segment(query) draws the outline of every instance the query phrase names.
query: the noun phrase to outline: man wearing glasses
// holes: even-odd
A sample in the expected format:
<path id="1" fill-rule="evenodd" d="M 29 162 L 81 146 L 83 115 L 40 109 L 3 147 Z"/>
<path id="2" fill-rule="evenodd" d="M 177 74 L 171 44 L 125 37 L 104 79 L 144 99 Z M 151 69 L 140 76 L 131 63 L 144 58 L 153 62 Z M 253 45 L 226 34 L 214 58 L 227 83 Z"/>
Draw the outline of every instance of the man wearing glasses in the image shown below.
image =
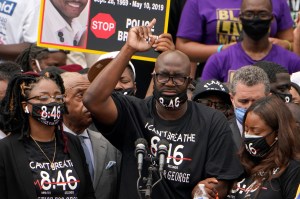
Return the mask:
<path id="1" fill-rule="evenodd" d="M 122 73 L 127 66 L 130 59 L 135 53 L 149 50 L 157 37 L 151 34 L 151 29 L 155 24 L 155 19 L 146 27 L 134 27 L 129 30 L 128 39 L 116 57 L 99 73 L 85 93 L 83 100 L 84 104 L 91 113 L 97 126 L 104 136 L 117 148 L 122 152 L 121 175 L 119 193 L 119 198 L 127 198 L 134 199 L 143 197 L 150 192 L 151 198 L 162 198 L 167 199 L 190 198 L 194 187 L 201 181 L 214 188 L 210 193 L 214 197 L 218 194 L 222 199 L 226 195 L 230 182 L 240 176 L 242 170 L 236 157 L 230 130 L 226 119 L 222 113 L 209 108 L 187 100 L 187 89 L 191 80 L 189 76 L 190 72 L 190 62 L 188 57 L 183 53 L 177 50 L 172 50 L 161 53 L 157 58 L 153 75 L 154 87 L 153 96 L 143 99 L 130 96 L 114 94 L 113 91 Z M 137 159 L 134 154 L 138 144 L 134 142 L 139 138 L 144 138 L 149 144 L 143 142 L 145 158 L 140 170 L 137 167 Z M 159 160 L 155 160 L 159 153 L 161 140 L 167 140 L 166 161 L 162 169 L 157 169 Z M 205 178 L 214 177 L 219 180 L 211 184 L 206 183 Z M 148 176 L 147 184 L 140 180 Z"/>
<path id="2" fill-rule="evenodd" d="M 232 118 L 233 114 L 232 104 L 230 99 L 229 90 L 226 85 L 217 80 L 209 80 L 205 81 L 201 81 L 197 83 L 195 90 L 192 97 L 192 100 L 196 102 L 210 107 L 220 111 L 224 113 L 228 120 Z"/>
<path id="3" fill-rule="evenodd" d="M 204 68 L 202 75 L 202 80 L 216 79 L 222 82 L 229 81 L 232 74 L 236 70 L 243 66 L 252 65 L 258 61 L 270 61 L 281 65 L 288 69 L 290 74 L 300 70 L 300 57 L 293 53 L 277 45 L 273 44 L 269 38 L 271 23 L 274 17 L 272 13 L 272 5 L 271 0 L 243 0 L 241 8 L 240 18 L 243 28 L 243 41 L 233 45 L 225 50 L 211 56 L 208 60 Z"/>

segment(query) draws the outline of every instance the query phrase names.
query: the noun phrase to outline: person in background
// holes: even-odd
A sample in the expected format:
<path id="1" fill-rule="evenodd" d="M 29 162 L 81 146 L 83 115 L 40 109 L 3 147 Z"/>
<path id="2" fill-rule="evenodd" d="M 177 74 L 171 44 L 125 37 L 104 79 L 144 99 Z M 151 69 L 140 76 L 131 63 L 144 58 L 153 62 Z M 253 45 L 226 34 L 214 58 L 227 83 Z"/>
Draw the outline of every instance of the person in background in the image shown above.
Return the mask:
<path id="1" fill-rule="evenodd" d="M 115 91 L 119 91 L 124 94 L 128 94 L 136 96 L 137 90 L 136 82 L 137 76 L 136 70 L 134 65 L 133 64 L 132 60 L 130 60 L 128 64 L 128 66 L 124 71 L 120 78 L 117 85 L 116 86 Z M 114 51 L 116 52 L 112 52 L 101 55 L 98 59 L 91 67 L 91 68 L 88 73 L 88 77 L 91 82 L 93 81 L 93 80 L 102 69 L 112 60 L 116 57 L 119 52 L 120 51 Z M 173 42 L 171 34 L 167 33 L 164 33 L 159 35 L 155 41 L 152 46 L 156 51 L 163 52 L 169 50 L 175 50 L 175 46 Z M 145 97 L 152 96 L 153 92 L 153 80 L 151 79 L 147 92 Z M 141 63 L 143 62 L 139 62 L 137 63 Z"/>
<path id="2" fill-rule="evenodd" d="M 90 84 L 86 77 L 76 72 L 66 72 L 61 75 L 65 88 L 65 106 L 67 111 L 63 116 L 63 128 L 65 132 L 75 135 L 82 141 L 83 149 L 87 148 L 89 150 L 84 150 L 87 162 L 89 166 L 90 172 L 92 178 L 96 199 L 115 199 L 117 196 L 119 177 L 119 172 L 121 160 L 121 153 L 105 139 L 101 133 L 92 130 L 88 128 L 92 122 L 92 118 L 90 113 L 84 106 L 82 101 L 84 93 Z"/>
<path id="3" fill-rule="evenodd" d="M 231 74 L 242 66 L 251 65 L 259 61 L 271 61 L 281 65 L 288 69 L 289 73 L 292 73 L 300 70 L 300 57 L 292 52 L 272 43 L 269 39 L 269 30 L 271 26 L 271 23 L 274 19 L 273 9 L 275 2 L 272 6 L 272 0 L 243 0 L 241 7 L 241 12 L 239 17 L 243 26 L 243 40 L 231 46 L 227 49 L 211 56 L 206 63 L 201 78 L 203 80 L 216 79 L 222 82 L 230 81 Z"/>
<path id="4" fill-rule="evenodd" d="M 300 86 L 297 84 L 293 82 L 291 82 L 291 85 L 290 92 L 292 96 L 292 100 L 291 102 L 296 104 L 299 105 L 300 105 Z"/>
<path id="5" fill-rule="evenodd" d="M 201 76 L 201 70 L 203 69 L 204 63 L 213 54 L 224 50 L 236 42 L 241 41 L 243 36 L 242 31 L 242 24 L 239 18 L 240 8 L 244 0 L 216 0 L 212 1 L 208 0 L 187 0 L 181 16 L 180 22 L 177 34 L 176 44 L 176 48 L 187 54 L 192 62 L 200 62 L 198 76 Z M 274 19 L 271 24 L 270 33 L 270 42 L 278 44 L 284 48 L 288 49 L 291 47 L 293 40 L 293 32 L 292 28 L 293 22 L 289 13 L 289 9 L 286 0 L 272 0 L 273 7 Z"/>
<path id="6" fill-rule="evenodd" d="M 142 198 L 142 190 L 145 186 L 139 179 L 147 174 L 149 166 L 158 166 L 153 158 L 156 157 L 160 140 L 166 140 L 171 144 L 166 144 L 169 148 L 169 152 L 173 157 L 168 159 L 165 166 L 153 172 L 153 182 L 158 182 L 152 190 L 152 198 L 172 199 L 177 198 L 190 198 L 192 190 L 201 180 L 205 180 L 209 175 L 218 178 L 218 183 L 215 187 L 221 198 L 226 195 L 230 182 L 239 177 L 242 172 L 239 163 L 234 155 L 235 153 L 229 127 L 225 116 L 220 112 L 187 100 L 187 89 L 190 82 L 190 62 L 188 57 L 183 53 L 177 50 L 171 50 L 161 53 L 158 57 L 155 64 L 155 70 L 153 74 L 154 88 L 154 96 L 144 99 L 113 93 L 115 87 L 132 56 L 137 52 L 141 52 L 149 50 L 157 37 L 151 34 L 151 29 L 157 20 L 153 19 L 147 27 L 143 26 L 134 27 L 129 30 L 128 38 L 117 57 L 110 62 L 97 76 L 86 91 L 83 100 L 84 104 L 92 114 L 94 121 L 101 132 L 112 144 L 122 152 L 121 177 L 119 198 Z M 137 167 L 134 155 L 135 147 L 134 142 L 139 138 L 143 138 L 151 145 L 144 148 L 149 148 L 147 155 L 151 161 L 145 161 L 141 169 Z M 175 135 L 174 139 L 168 135 Z M 185 135 L 184 138 L 178 135 Z M 174 153 L 175 147 L 178 150 Z M 176 154 L 180 154 L 180 158 Z"/>
<path id="7" fill-rule="evenodd" d="M 21 65 L 24 72 L 31 71 L 37 72 L 38 73 L 50 66 L 55 66 L 57 67 L 66 65 L 67 54 L 70 52 L 62 50 L 57 49 L 47 48 L 40 47 L 35 44 L 32 44 L 22 52 L 20 54 L 16 59 L 15 61 L 20 65 Z"/>
<path id="8" fill-rule="evenodd" d="M 15 0 L 11 0 L 7 1 L 1 1 L 1 8 L 0 17 L 1 21 L 0 32 L 0 60 L 15 60 L 18 55 L 31 44 L 37 41 L 38 26 L 38 22 L 40 11 L 40 1 L 34 0 L 23 1 Z"/>
<path id="9" fill-rule="evenodd" d="M 300 183 L 300 149 L 299 140 L 300 134 L 293 116 L 284 102 L 274 95 L 270 95 L 262 98 L 256 101 L 248 108 L 243 121 L 243 144 L 241 152 L 239 154 L 242 165 L 243 164 L 245 171 L 243 178 L 238 182 L 234 184 L 232 189 L 227 198 L 233 198 L 237 199 L 248 198 L 264 199 L 268 198 L 277 199 L 294 199 Z"/>
<path id="10" fill-rule="evenodd" d="M 2 61 L 4 62 L 0 62 L 0 104 L 5 96 L 7 88 L 8 85 L 11 78 L 16 74 L 21 74 L 22 72 L 21 67 L 17 64 L 15 62 L 9 61 Z M 6 135 L 7 134 L 2 131 L 4 127 L 3 128 L 2 122 L 1 122 L 0 123 L 0 139 L 4 138 Z M 0 115 L 0 121 L 1 121 L 3 120 L 2 115 L 1 113 Z"/>
<path id="11" fill-rule="evenodd" d="M 85 159 L 84 153 L 80 142 L 76 137 L 63 132 L 61 119 L 64 112 L 64 96 L 65 92 L 62 79 L 58 75 L 47 73 L 43 76 L 23 74 L 14 76 L 9 83 L 6 95 L 1 104 L 0 111 L 3 117 L 4 131 L 11 134 L 0 141 L 0 188 L 0 198 L 4 199 L 17 198 L 21 199 L 34 198 L 46 198 L 50 197 L 65 198 L 69 197 L 90 199 L 95 198 L 90 174 Z"/>
<path id="12" fill-rule="evenodd" d="M 293 50 L 299 57 L 300 55 L 300 13 L 299 15 L 300 11 L 299 10 L 298 15 L 298 16 L 295 22 L 295 26 L 294 33 L 293 31 L 294 37 Z"/>
<path id="13" fill-rule="evenodd" d="M 231 101 L 230 97 L 229 90 L 226 85 L 222 83 L 217 80 L 209 80 L 207 81 L 202 81 L 198 82 L 194 91 L 192 98 L 192 100 L 198 103 L 211 107 L 224 113 L 228 120 L 232 118 L 233 114 L 232 102 Z"/>
<path id="14" fill-rule="evenodd" d="M 284 101 L 288 103 L 292 101 L 292 96 L 290 92 L 291 87 L 291 83 L 290 76 L 287 69 L 280 65 L 273 62 L 264 61 L 260 61 L 253 65 L 260 67 L 259 68 L 263 69 L 268 76 L 271 85 L 270 90 L 271 93 L 279 97 Z"/>
<path id="15" fill-rule="evenodd" d="M 250 65 L 251 66 L 245 66 L 241 68 L 236 71 L 230 84 L 230 95 L 231 99 L 234 109 L 234 113 L 235 117 L 228 121 L 230 125 L 232 132 L 232 136 L 237 148 L 240 148 L 242 141 L 242 124 L 244 117 L 245 113 L 252 103 L 257 100 L 270 94 L 270 83 L 267 74 L 261 69 L 259 67 Z"/>
<path id="16" fill-rule="evenodd" d="M 114 90 L 114 91 L 127 95 L 135 96 L 137 89 L 135 79 L 136 79 L 136 75 L 135 68 L 132 62 L 130 61 L 129 61 L 127 66 L 121 76 Z M 88 73 L 88 78 L 91 83 L 102 69 L 105 67 L 118 55 L 119 51 L 115 51 L 113 52 L 107 53 L 100 56 L 96 62 L 92 65 Z"/>

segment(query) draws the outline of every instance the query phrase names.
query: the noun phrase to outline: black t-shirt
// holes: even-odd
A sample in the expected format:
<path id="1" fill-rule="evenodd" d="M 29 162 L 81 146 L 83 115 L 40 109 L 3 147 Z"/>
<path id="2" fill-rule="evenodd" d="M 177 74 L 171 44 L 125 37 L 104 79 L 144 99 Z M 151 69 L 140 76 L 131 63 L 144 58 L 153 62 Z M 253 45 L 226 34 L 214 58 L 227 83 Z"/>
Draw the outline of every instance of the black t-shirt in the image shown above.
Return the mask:
<path id="1" fill-rule="evenodd" d="M 28 153 L 29 164 L 29 168 L 31 169 L 33 176 L 33 183 L 35 187 L 38 199 L 55 199 L 53 198 L 67 199 L 68 198 L 77 199 L 78 192 L 80 187 L 80 181 L 78 176 L 73 166 L 73 163 L 68 154 L 63 152 L 63 147 L 57 140 L 57 146 L 54 164 L 56 168 L 52 169 L 48 160 L 45 156 L 41 151 L 33 140 L 29 138 L 25 142 L 24 144 L 27 155 Z M 48 158 L 52 161 L 55 146 L 53 141 L 49 142 L 37 142 L 38 144 L 46 154 Z"/>
<path id="2" fill-rule="evenodd" d="M 162 138 L 168 140 L 170 144 L 166 163 L 163 174 L 164 178 L 152 189 L 152 198 L 176 199 L 177 198 L 190 198 L 193 187 L 200 181 L 208 177 L 215 177 L 222 180 L 230 180 L 235 179 L 242 174 L 242 169 L 235 154 L 236 152 L 231 136 L 231 132 L 226 119 L 222 113 L 205 106 L 189 101 L 186 113 L 179 120 L 168 121 L 161 119 L 157 114 L 154 105 L 153 107 L 154 99 L 150 97 L 144 100 L 130 96 L 112 95 L 118 110 L 118 119 L 113 127 L 105 127 L 99 123 L 95 123 L 97 127 L 109 140 L 114 145 L 122 152 L 121 181 L 119 198 L 128 198 L 133 199 L 138 198 L 136 184 L 138 178 L 137 165 L 137 160 L 134 155 L 135 151 L 135 140 L 141 137 L 145 138 L 149 144 L 149 151 L 148 156 L 156 156 L 157 144 Z M 142 176 L 147 178 L 149 162 L 144 162 Z M 153 183 L 158 180 L 157 171 L 154 175 Z M 157 165 L 156 161 L 151 164 Z M 144 185 L 141 181 L 139 185 Z"/>
<path id="3" fill-rule="evenodd" d="M 240 199 L 249 198 L 254 199 L 252 198 L 259 199 L 294 199 L 296 196 L 296 192 L 298 187 L 300 183 L 300 163 L 296 161 L 292 160 L 287 168 L 282 175 L 278 178 L 274 179 L 270 181 L 266 181 L 261 185 L 253 181 L 250 177 L 242 179 L 242 180 L 234 185 L 230 193 L 227 197 L 229 199 Z M 278 170 L 274 169 L 273 173 L 275 174 Z"/>

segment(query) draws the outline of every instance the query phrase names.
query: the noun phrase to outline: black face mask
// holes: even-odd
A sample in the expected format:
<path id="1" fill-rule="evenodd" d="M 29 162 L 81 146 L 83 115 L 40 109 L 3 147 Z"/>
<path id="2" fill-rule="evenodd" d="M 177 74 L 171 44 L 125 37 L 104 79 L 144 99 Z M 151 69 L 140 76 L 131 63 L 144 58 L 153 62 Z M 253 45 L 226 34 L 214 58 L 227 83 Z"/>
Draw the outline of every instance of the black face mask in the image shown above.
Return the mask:
<path id="1" fill-rule="evenodd" d="M 28 103 L 32 105 L 32 112 L 31 116 L 38 121 L 46 125 L 50 126 L 54 126 L 58 124 L 61 120 L 62 118 L 62 114 L 64 111 L 64 106 L 62 103 L 52 102 L 48 104 L 34 104 L 27 102 Z"/>
<path id="2" fill-rule="evenodd" d="M 267 136 L 271 135 L 274 131 L 264 136 L 253 136 L 245 134 L 244 144 L 247 151 L 252 157 L 257 158 L 262 158 L 266 156 L 270 151 L 273 145 L 277 142 L 277 138 L 275 138 L 275 140 L 271 145 L 271 146 L 267 143 L 266 138 Z"/>
<path id="3" fill-rule="evenodd" d="M 122 89 L 114 90 L 114 92 L 119 94 L 133 96 L 135 95 L 135 89 L 133 88 L 128 88 L 126 89 Z"/>
<path id="4" fill-rule="evenodd" d="M 186 92 L 180 93 L 176 95 L 172 96 L 166 96 L 162 94 L 163 93 L 156 91 L 158 90 L 154 88 L 153 94 L 154 98 L 158 101 L 160 105 L 167 109 L 174 109 L 172 110 L 178 109 L 180 105 L 187 101 L 188 97 Z"/>
<path id="5" fill-rule="evenodd" d="M 241 19 L 242 25 L 243 27 L 243 31 L 252 39 L 256 41 L 260 40 L 263 37 L 268 33 L 272 19 L 268 20 L 262 20 L 257 18 L 250 20 L 242 18 Z"/>
<path id="6" fill-rule="evenodd" d="M 291 94 L 287 94 L 275 92 L 272 92 L 273 94 L 277 96 L 281 99 L 286 103 L 290 103 L 292 100 L 292 95 Z"/>

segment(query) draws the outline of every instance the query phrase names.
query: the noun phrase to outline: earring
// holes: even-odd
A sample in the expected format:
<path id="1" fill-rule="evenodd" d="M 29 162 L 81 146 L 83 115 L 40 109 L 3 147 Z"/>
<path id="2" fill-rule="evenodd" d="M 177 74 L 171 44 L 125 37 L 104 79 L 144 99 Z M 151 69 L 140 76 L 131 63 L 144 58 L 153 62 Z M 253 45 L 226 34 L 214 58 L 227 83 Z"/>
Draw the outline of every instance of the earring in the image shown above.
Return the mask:
<path id="1" fill-rule="evenodd" d="M 24 112 L 28 114 L 29 114 L 28 105 L 27 107 L 26 105 L 25 110 Z"/>

